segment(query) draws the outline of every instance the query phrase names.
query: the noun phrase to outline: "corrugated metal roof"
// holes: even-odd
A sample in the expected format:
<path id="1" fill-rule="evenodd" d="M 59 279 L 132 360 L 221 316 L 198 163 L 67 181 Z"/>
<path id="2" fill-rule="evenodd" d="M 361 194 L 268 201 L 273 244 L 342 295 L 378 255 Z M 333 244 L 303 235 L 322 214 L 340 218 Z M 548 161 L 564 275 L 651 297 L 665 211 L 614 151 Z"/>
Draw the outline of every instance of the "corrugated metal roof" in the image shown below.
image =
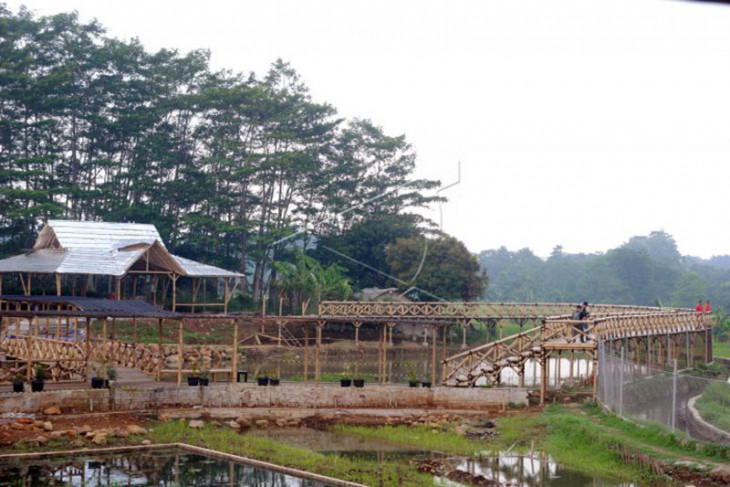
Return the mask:
<path id="1" fill-rule="evenodd" d="M 144 242 L 152 242 L 156 240 L 164 245 L 160 236 L 154 225 L 148 224 L 75 221 L 61 220 L 49 220 L 47 226 L 52 229 L 60 245 L 64 248 L 70 249 L 81 248 L 96 248 L 111 249 L 119 242 Z"/>
<path id="2" fill-rule="evenodd" d="M 173 257 L 185 271 L 187 276 L 194 277 L 241 277 L 242 274 L 229 271 L 224 269 L 190 260 L 179 256 L 173 255 Z"/>
<path id="3" fill-rule="evenodd" d="M 107 313 L 111 316 L 119 317 L 123 316 L 136 317 L 148 317 L 169 318 L 180 317 L 181 315 L 152 305 L 142 300 L 115 300 L 75 296 L 32 296 L 10 295 L 0 295 L 0 300 L 36 304 L 63 304 L 73 306 L 83 311 L 91 313 Z M 60 312 L 51 310 L 50 313 L 62 313 Z"/>
<path id="4" fill-rule="evenodd" d="M 155 226 L 148 224 L 94 222 L 50 220 L 37 239 L 33 250 L 28 253 L 0 260 L 0 273 L 22 272 L 27 273 L 49 273 L 124 276 L 131 266 L 140 259 L 147 249 L 150 249 L 149 259 L 157 259 L 156 264 L 173 272 L 192 277 L 239 277 L 241 274 L 173 255 L 166 249 Z M 49 247 L 55 244 L 53 236 L 62 249 Z"/>

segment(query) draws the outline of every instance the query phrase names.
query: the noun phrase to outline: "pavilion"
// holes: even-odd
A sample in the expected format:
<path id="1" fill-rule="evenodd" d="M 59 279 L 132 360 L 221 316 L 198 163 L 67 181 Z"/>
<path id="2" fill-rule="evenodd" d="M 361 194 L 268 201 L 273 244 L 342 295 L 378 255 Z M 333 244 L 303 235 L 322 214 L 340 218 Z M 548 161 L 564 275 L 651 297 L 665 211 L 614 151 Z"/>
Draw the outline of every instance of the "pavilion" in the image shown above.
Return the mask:
<path id="1" fill-rule="evenodd" d="M 179 308 L 221 307 L 226 314 L 230 300 L 244 275 L 174 255 L 168 251 L 154 225 L 147 224 L 57 220 L 49 220 L 39 234 L 32 249 L 26 253 L 0 260 L 0 297 L 3 293 L 3 277 L 8 274 L 12 280 L 16 275 L 24 295 L 45 294 L 49 278 L 55 281 L 55 295 L 62 296 L 64 291 L 73 296 L 86 296 L 91 286 L 95 288 L 94 294 L 118 299 L 146 297 L 154 305 L 167 303 L 167 293 L 171 289 L 170 308 L 174 313 Z M 223 302 L 210 300 L 198 302 L 197 297 L 206 280 L 214 280 L 214 289 L 217 296 L 221 280 L 223 285 Z M 189 302 L 179 302 L 180 287 L 178 282 L 182 277 L 190 282 L 185 294 Z M 107 292 L 100 292 L 101 283 L 106 280 Z"/>

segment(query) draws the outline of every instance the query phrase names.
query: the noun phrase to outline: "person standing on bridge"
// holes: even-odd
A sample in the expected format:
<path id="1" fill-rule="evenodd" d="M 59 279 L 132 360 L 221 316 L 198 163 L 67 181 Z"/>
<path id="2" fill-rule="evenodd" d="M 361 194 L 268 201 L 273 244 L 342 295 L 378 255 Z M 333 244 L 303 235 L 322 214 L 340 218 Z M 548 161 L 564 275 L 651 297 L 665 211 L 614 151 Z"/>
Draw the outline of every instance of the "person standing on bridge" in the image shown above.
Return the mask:
<path id="1" fill-rule="evenodd" d="M 705 304 L 704 311 L 706 314 L 711 314 L 712 311 L 711 308 L 710 300 L 706 300 Z"/>
<path id="2" fill-rule="evenodd" d="M 703 312 L 703 304 L 702 300 L 699 300 L 697 305 L 695 309 L 696 312 L 701 313 Z"/>
<path id="3" fill-rule="evenodd" d="M 575 310 L 571 317 L 573 323 L 572 325 L 574 329 L 574 336 L 579 335 L 582 343 L 584 340 L 584 335 L 581 333 L 582 329 L 582 323 L 576 323 L 581 320 L 581 316 L 583 311 L 583 307 L 581 305 L 577 305 Z"/>

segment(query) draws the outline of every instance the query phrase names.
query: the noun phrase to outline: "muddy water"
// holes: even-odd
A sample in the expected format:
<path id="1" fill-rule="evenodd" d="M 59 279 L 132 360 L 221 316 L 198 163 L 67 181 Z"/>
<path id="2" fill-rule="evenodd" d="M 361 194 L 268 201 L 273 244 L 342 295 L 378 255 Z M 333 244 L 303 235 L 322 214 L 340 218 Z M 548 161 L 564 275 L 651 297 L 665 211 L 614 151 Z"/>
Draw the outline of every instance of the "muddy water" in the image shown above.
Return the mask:
<path id="1" fill-rule="evenodd" d="M 545 454 L 537 452 L 522 455 L 513 453 L 485 454 L 471 457 L 449 454 L 436 451 L 419 450 L 377 439 L 368 439 L 353 435 L 304 428 L 296 430 L 254 430 L 250 434 L 267 437 L 296 446 L 322 452 L 326 454 L 344 456 L 377 462 L 388 461 L 436 461 L 449 467 L 475 475 L 479 475 L 504 485 L 519 487 L 536 487 L 540 486 L 553 487 L 635 487 L 630 483 L 622 483 L 603 478 L 590 476 L 576 470 L 564 467 Z M 456 487 L 462 485 L 444 478 L 434 477 L 438 485 L 451 486 Z"/>

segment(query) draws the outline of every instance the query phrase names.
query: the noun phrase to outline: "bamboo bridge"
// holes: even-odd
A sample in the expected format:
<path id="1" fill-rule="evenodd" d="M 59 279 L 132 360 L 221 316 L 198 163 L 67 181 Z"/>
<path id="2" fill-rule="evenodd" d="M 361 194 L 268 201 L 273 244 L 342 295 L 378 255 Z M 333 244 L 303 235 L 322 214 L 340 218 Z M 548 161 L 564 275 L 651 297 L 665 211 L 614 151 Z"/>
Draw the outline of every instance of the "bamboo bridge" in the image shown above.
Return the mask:
<path id="1" fill-rule="evenodd" d="M 162 328 L 176 321 L 179 340 L 177 346 L 181 356 L 183 349 L 183 327 L 187 321 L 212 320 L 233 326 L 233 359 L 229 369 L 217 371 L 235 381 L 237 369 L 237 345 L 248 338 L 238 337 L 239 325 L 263 329 L 274 327 L 273 336 L 283 343 L 303 348 L 303 379 L 309 379 L 310 342 L 314 341 L 314 382 L 318 384 L 321 374 L 320 355 L 325 328 L 331 324 L 352 325 L 356 344 L 361 326 L 366 324 L 378 330 L 378 376 L 380 382 L 386 382 L 387 350 L 395 329 L 400 326 L 421 325 L 430 346 L 430 376 L 432 383 L 450 387 L 471 387 L 483 385 L 501 385 L 504 370 L 512 370 L 518 377 L 518 386 L 524 386 L 526 364 L 539 365 L 541 373 L 540 397 L 543 401 L 553 373 L 560 377 L 560 369 L 550 372 L 550 358 L 580 354 L 588 359 L 594 392 L 599 369 L 598 342 L 608 347 L 625 347 L 632 359 L 649 365 L 666 366 L 670 360 L 682 357 L 687 365 L 712 361 L 711 316 L 685 309 L 600 304 L 592 305 L 590 318 L 579 322 L 569 319 L 576 305 L 565 303 L 414 302 L 321 302 L 317 314 L 294 316 L 275 316 L 232 314 L 186 314 L 163 311 L 140 302 L 95 300 L 67 297 L 0 296 L 0 351 L 12 365 L 0 380 L 9 380 L 9 374 L 20 372 L 30 378 L 34 363 L 48 364 L 53 380 L 87 379 L 89 362 L 101 359 L 138 370 L 157 380 L 164 374 L 175 374 L 179 383 L 185 371 L 180 364 L 176 369 L 164 370 Z M 507 322 L 518 323 L 521 331 L 475 347 L 466 349 L 466 331 L 476 321 L 497 329 Z M 130 319 L 135 323 L 135 343 L 124 343 L 107 335 L 107 320 Z M 136 344 L 137 319 L 157 320 L 159 335 L 158 347 Z M 462 352 L 447 357 L 449 331 L 453 326 L 462 331 Z M 89 325 L 93 319 L 103 322 L 103 334 L 92 338 Z M 296 327 L 298 338 L 287 327 Z M 45 323 L 45 333 L 39 323 Z"/>

